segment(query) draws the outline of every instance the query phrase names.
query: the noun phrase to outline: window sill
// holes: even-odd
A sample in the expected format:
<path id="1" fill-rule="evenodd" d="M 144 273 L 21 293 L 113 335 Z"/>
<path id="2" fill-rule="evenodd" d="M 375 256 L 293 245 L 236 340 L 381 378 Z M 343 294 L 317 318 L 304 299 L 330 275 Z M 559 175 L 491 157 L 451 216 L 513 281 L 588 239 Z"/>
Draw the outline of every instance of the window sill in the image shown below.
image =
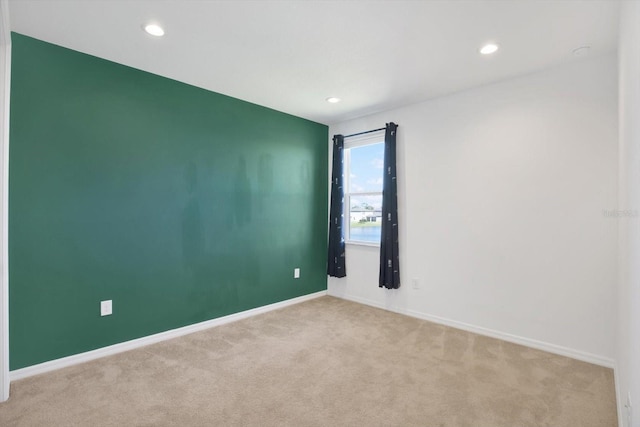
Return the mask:
<path id="1" fill-rule="evenodd" d="M 367 242 L 355 241 L 345 241 L 345 245 L 362 246 L 366 247 L 379 248 L 381 244 L 377 243 Z"/>

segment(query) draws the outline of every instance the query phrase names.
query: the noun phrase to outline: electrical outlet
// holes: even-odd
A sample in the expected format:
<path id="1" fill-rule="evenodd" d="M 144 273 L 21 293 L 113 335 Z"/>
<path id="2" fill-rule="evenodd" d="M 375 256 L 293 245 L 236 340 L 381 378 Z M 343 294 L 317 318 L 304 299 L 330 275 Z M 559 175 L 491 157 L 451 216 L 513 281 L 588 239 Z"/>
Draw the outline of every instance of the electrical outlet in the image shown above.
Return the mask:
<path id="1" fill-rule="evenodd" d="M 413 278 L 411 282 L 412 284 L 413 289 L 417 289 L 416 290 L 420 289 L 420 282 L 418 278 Z"/>
<path id="2" fill-rule="evenodd" d="M 100 308 L 101 316 L 105 316 L 113 314 L 112 313 L 112 300 L 106 300 L 100 302 Z"/>
<path id="3" fill-rule="evenodd" d="M 294 278 L 300 278 L 300 268 L 295 268 L 294 271 Z"/>

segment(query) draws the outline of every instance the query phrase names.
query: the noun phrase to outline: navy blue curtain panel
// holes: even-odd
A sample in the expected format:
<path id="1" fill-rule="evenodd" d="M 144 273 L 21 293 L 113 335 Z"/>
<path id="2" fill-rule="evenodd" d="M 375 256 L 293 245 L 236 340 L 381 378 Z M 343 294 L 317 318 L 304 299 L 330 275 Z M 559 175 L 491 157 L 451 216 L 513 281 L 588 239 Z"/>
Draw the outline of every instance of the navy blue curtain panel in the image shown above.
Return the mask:
<path id="1" fill-rule="evenodd" d="M 399 251 L 398 234 L 398 218 L 397 195 L 396 162 L 396 147 L 397 125 L 392 122 L 387 124 L 386 123 L 384 157 L 383 186 L 382 209 L 382 220 L 380 254 L 379 287 L 384 287 L 390 289 L 396 289 L 400 287 Z"/>
<path id="2" fill-rule="evenodd" d="M 333 150 L 332 173 L 331 189 L 328 255 L 327 272 L 329 276 L 341 278 L 346 276 L 345 253 L 345 243 L 343 233 L 344 209 L 343 211 L 344 197 L 343 177 L 344 141 L 344 135 L 335 135 L 333 138 Z"/>

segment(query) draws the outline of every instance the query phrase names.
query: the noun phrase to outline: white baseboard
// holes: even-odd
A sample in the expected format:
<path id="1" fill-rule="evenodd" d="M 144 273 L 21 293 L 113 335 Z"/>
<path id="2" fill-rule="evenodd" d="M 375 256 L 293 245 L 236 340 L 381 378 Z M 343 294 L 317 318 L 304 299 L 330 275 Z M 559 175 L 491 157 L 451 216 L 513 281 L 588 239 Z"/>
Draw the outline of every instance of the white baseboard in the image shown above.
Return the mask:
<path id="1" fill-rule="evenodd" d="M 256 308 L 187 326 L 136 339 L 112 345 L 98 349 L 62 358 L 15 370 L 10 372 L 10 380 L 14 381 L 93 360 L 131 350 L 189 334 L 229 323 L 289 306 L 327 295 L 325 290 Z"/>
<path id="2" fill-rule="evenodd" d="M 363 298 L 346 295 L 335 295 L 330 293 L 329 295 L 348 300 L 398 313 L 425 320 L 435 323 L 502 340 L 548 352 L 609 368 L 614 368 L 615 362 L 613 359 L 566 347 L 540 341 L 490 329 L 429 314 L 413 310 L 388 307 L 378 302 Z"/>

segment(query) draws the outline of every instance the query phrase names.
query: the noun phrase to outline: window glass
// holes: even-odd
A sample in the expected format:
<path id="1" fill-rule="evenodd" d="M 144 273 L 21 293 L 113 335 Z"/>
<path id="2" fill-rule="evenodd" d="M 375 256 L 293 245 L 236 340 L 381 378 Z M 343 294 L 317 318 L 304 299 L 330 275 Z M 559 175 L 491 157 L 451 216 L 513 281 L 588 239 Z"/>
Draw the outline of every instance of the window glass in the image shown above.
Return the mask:
<path id="1" fill-rule="evenodd" d="M 377 141 L 373 143 L 346 148 L 345 174 L 348 174 L 346 181 L 347 183 L 345 195 L 345 208 L 348 220 L 345 237 L 347 241 L 374 244 L 380 244 L 381 230 L 382 184 L 384 160 L 384 143 Z"/>

